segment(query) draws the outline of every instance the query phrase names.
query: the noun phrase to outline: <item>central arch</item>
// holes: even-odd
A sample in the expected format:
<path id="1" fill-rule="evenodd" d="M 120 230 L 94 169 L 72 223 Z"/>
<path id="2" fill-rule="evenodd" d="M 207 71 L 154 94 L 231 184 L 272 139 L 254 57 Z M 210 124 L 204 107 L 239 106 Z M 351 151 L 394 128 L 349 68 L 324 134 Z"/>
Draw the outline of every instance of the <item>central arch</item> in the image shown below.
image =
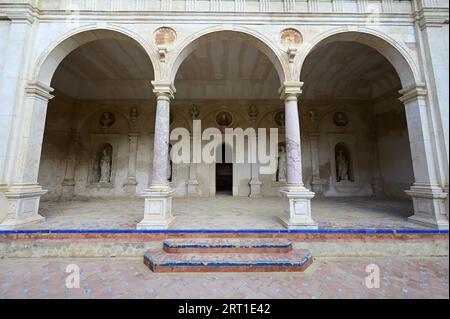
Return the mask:
<path id="1" fill-rule="evenodd" d="M 278 75 L 280 81 L 280 85 L 291 78 L 288 64 L 285 58 L 283 58 L 278 49 L 268 40 L 254 31 L 243 28 L 235 28 L 232 30 L 214 27 L 214 28 L 206 30 L 186 40 L 181 46 L 181 48 L 177 56 L 174 60 L 171 69 L 170 80 L 174 83 L 178 70 L 185 59 L 199 46 L 213 41 L 230 40 L 237 40 L 244 41 L 254 46 L 268 58 L 272 63 Z"/>

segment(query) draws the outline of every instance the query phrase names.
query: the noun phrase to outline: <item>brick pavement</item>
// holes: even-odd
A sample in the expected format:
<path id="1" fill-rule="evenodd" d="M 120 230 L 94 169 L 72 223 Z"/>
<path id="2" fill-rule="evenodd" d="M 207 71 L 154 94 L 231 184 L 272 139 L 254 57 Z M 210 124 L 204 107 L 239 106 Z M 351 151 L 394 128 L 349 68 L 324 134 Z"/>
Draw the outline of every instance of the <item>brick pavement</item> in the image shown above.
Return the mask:
<path id="1" fill-rule="evenodd" d="M 222 298 L 379 298 L 449 298 L 449 258 L 318 258 L 312 266 L 304 273 L 194 273 L 154 274 L 145 266 L 140 258 L 124 259 L 0 259 L 0 298 Z M 77 264 L 81 271 L 81 286 L 78 290 L 65 288 L 66 270 L 67 264 Z M 366 266 L 370 264 L 377 264 L 380 269 L 380 289 L 367 289 L 365 285 Z"/>

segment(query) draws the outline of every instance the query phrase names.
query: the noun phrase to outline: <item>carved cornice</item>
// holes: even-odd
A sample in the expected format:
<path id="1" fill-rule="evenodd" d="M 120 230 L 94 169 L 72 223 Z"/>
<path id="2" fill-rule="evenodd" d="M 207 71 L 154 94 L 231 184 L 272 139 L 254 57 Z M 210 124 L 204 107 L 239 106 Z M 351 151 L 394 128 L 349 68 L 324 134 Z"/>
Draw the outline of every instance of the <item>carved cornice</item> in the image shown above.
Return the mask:
<path id="1" fill-rule="evenodd" d="M 449 23 L 449 8 L 426 8 L 419 10 L 416 14 L 416 20 L 418 21 L 419 27 L 423 30 L 428 27 L 441 27 L 444 25 Z"/>
<path id="2" fill-rule="evenodd" d="M 50 94 L 54 89 L 40 82 L 31 82 L 26 86 L 25 91 L 28 97 L 32 97 L 40 99 L 46 102 L 47 102 L 55 97 L 54 96 Z"/>
<path id="3" fill-rule="evenodd" d="M 418 84 L 420 85 L 416 85 L 400 90 L 399 92 L 402 96 L 398 99 L 402 102 L 406 104 L 412 101 L 425 98 L 427 94 L 427 90 L 425 84 Z"/>

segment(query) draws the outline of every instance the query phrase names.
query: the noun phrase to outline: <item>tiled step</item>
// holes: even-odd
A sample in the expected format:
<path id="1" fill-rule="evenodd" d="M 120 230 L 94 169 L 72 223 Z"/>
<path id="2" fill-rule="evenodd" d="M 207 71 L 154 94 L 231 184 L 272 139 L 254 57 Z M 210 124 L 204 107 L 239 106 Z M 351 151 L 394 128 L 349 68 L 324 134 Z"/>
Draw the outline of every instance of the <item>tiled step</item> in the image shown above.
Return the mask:
<path id="1" fill-rule="evenodd" d="M 270 238 L 266 239 L 255 239 L 249 238 L 245 239 L 231 238 L 206 238 L 202 239 L 168 239 L 163 242 L 163 248 L 165 252 L 172 253 L 254 253 L 289 253 L 292 249 L 292 241 L 287 239 L 274 239 Z"/>
<path id="2" fill-rule="evenodd" d="M 230 253 L 191 253 L 187 254 L 173 253 L 168 253 L 164 251 L 148 251 L 144 256 L 144 262 L 153 272 L 274 272 L 303 271 L 311 264 L 313 260 L 309 251 L 299 249 L 295 249 L 288 253 L 246 253 L 242 254 Z"/>

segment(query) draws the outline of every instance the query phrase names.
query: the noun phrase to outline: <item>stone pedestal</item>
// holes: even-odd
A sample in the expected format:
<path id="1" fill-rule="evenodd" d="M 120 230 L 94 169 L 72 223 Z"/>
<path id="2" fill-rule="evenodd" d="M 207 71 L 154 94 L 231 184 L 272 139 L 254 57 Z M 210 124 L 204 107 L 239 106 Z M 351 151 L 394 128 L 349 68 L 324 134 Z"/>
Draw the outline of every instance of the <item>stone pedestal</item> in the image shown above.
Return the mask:
<path id="1" fill-rule="evenodd" d="M 250 188 L 250 193 L 249 197 L 252 198 L 258 198 L 262 197 L 261 190 L 261 188 L 262 182 L 258 180 L 260 179 L 253 179 L 249 182 Z"/>
<path id="2" fill-rule="evenodd" d="M 198 196 L 198 188 L 199 182 L 195 179 L 189 179 L 187 183 L 187 193 L 189 197 L 194 197 Z"/>
<path id="3" fill-rule="evenodd" d="M 44 221 L 44 217 L 38 214 L 40 199 L 41 196 L 47 193 L 47 190 L 43 190 L 39 185 L 18 185 L 10 188 L 5 194 L 5 196 L 8 202 L 8 210 L 4 219 L 0 225 L 0 230 L 14 230 L 20 227 L 28 226 L 37 223 Z"/>
<path id="4" fill-rule="evenodd" d="M 311 187 L 312 191 L 316 194 L 323 194 L 324 192 L 324 186 L 326 182 L 327 181 L 325 181 L 321 179 L 314 180 L 313 178 L 313 181 L 311 183 Z"/>
<path id="5" fill-rule="evenodd" d="M 171 189 L 161 190 L 154 190 L 150 188 L 141 195 L 145 198 L 144 214 L 144 218 L 137 226 L 137 230 L 164 229 L 168 229 L 175 220 L 171 213 L 172 203 L 172 197 L 175 191 L 176 190 Z"/>
<path id="6" fill-rule="evenodd" d="M 449 230 L 449 224 L 446 209 L 445 201 L 448 196 L 448 194 L 442 191 L 442 189 L 438 187 L 434 188 L 418 186 L 412 186 L 410 190 L 406 191 L 407 194 L 412 197 L 414 208 L 414 215 L 408 218 L 410 221 L 416 223 L 441 230 Z"/>
<path id="7" fill-rule="evenodd" d="M 281 217 L 280 220 L 283 225 L 289 229 L 295 230 L 296 229 L 313 229 L 311 230 L 318 229 L 318 224 L 312 219 L 311 214 L 311 200 L 315 195 L 314 193 L 309 191 L 303 187 L 295 189 L 291 189 L 281 190 L 281 195 L 285 198 L 283 203 L 285 212 L 286 212 L 287 216 Z"/>

